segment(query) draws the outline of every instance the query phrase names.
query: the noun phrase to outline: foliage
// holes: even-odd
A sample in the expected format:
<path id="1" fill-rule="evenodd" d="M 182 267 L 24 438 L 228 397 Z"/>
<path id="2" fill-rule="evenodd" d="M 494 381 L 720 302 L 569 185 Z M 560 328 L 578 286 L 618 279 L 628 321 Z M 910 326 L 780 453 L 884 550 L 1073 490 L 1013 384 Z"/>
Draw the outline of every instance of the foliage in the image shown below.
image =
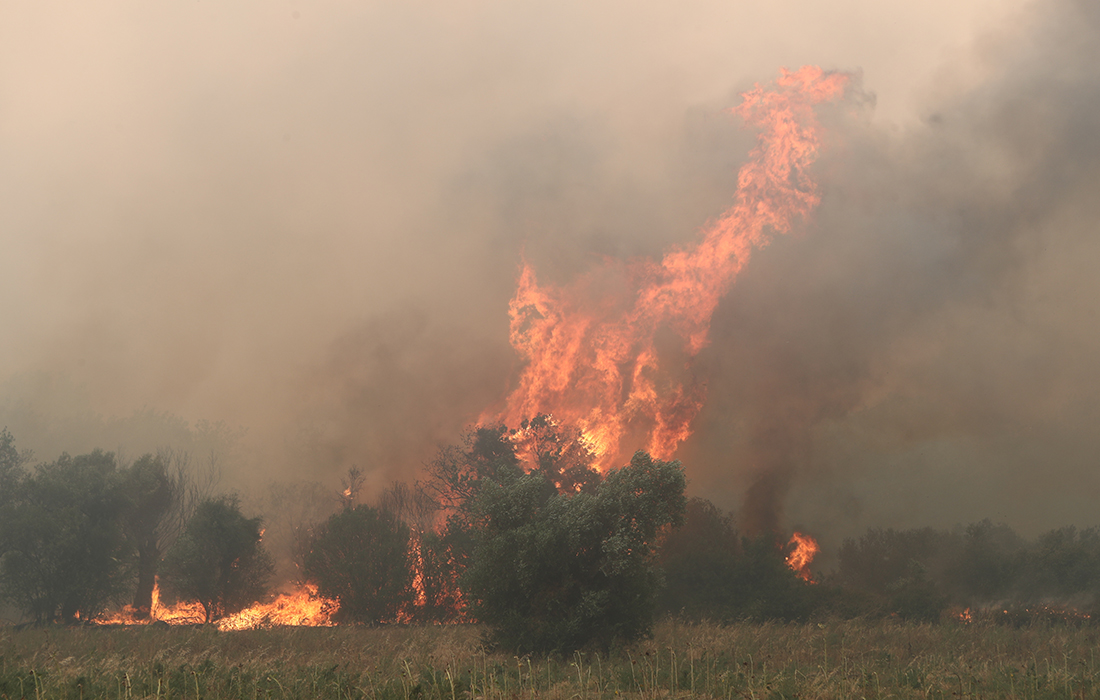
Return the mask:
<path id="1" fill-rule="evenodd" d="M 525 471 L 541 476 L 549 488 L 560 493 L 592 492 L 600 481 L 600 474 L 591 467 L 593 456 L 577 427 L 558 424 L 550 415 L 540 414 L 532 419 L 522 422 L 518 429 L 510 431 L 509 438 L 519 459 L 527 465 Z"/>
<path id="2" fill-rule="evenodd" d="M 1085 608 L 1100 604 L 1100 529 L 1067 527 L 1051 530 L 1029 543 L 1006 526 L 984 521 L 950 531 L 939 531 L 928 528 L 907 531 L 871 530 L 857 540 L 846 540 L 840 551 L 839 582 L 847 588 L 869 594 L 885 611 L 909 619 L 933 620 L 947 606 L 1008 608 L 1060 601 L 1064 604 Z"/>
<path id="3" fill-rule="evenodd" d="M 340 601 L 339 616 L 347 620 L 371 624 L 395 621 L 399 612 L 409 604 L 413 596 L 412 575 L 408 559 L 410 535 L 410 528 L 390 512 L 369 506 L 360 505 L 333 515 L 314 535 L 309 552 L 306 556 L 304 573 L 308 579 L 316 583 L 320 594 Z"/>
<path id="4" fill-rule="evenodd" d="M 937 622 L 948 605 L 948 599 L 933 582 L 927 578 L 924 567 L 915 561 L 911 561 L 906 575 L 891 584 L 888 588 L 889 600 L 888 609 L 903 620 L 919 622 Z"/>
<path id="5" fill-rule="evenodd" d="M 9 502 L 14 498 L 20 482 L 23 477 L 22 466 L 31 459 L 31 454 L 27 452 L 20 453 L 16 448 L 12 434 L 6 429 L 0 430 L 0 507 Z"/>
<path id="6" fill-rule="evenodd" d="M 462 445 L 444 447 L 429 465 L 429 480 L 417 489 L 445 513 L 442 526 L 432 533 L 423 528 L 420 549 L 422 584 L 426 594 L 424 603 L 417 611 L 418 619 L 444 621 L 464 619 L 463 600 L 457 586 L 471 563 L 474 551 L 485 523 L 485 517 L 478 507 L 478 500 L 487 485 L 498 487 L 528 473 L 536 475 L 543 499 L 556 493 L 571 494 L 592 490 L 600 481 L 598 473 L 591 466 L 593 458 L 575 427 L 560 425 L 547 415 L 539 415 L 515 428 L 479 426 L 465 434 Z"/>
<path id="7" fill-rule="evenodd" d="M 125 500 L 123 519 L 124 531 L 134 553 L 137 582 L 133 603 L 133 607 L 147 616 L 151 608 L 153 591 L 168 529 L 170 513 L 181 497 L 182 481 L 171 477 L 164 457 L 147 454 L 140 458 L 123 473 L 122 496 Z"/>
<path id="8" fill-rule="evenodd" d="M 0 584 L 5 596 L 37 621 L 72 620 L 93 617 L 124 594 L 129 582 L 127 565 L 129 550 L 121 520 L 126 504 L 122 491 L 122 477 L 117 470 L 113 453 L 96 452 L 75 457 L 63 455 L 53 463 L 39 465 L 33 473 L 12 479 L 13 487 L 0 509 Z"/>
<path id="9" fill-rule="evenodd" d="M 659 529 L 683 520 L 685 477 L 680 463 L 655 460 L 639 451 L 628 466 L 610 473 L 602 483 L 575 494 L 559 493 L 544 473 L 534 472 L 483 485 L 475 506 L 482 523 L 476 548 L 462 582 L 475 616 L 489 625 L 495 643 L 518 652 L 577 649 L 593 642 L 605 646 L 614 640 L 632 640 L 648 632 L 653 621 L 659 577 L 653 560 Z"/>
<path id="10" fill-rule="evenodd" d="M 1086 592 L 1095 594 L 1100 588 L 1100 531 L 1095 528 L 1080 529 L 1070 526 L 1053 530 L 1041 535 L 1030 549 L 1027 564 L 1020 569 L 1021 577 L 1019 584 L 1023 600 L 1036 601 L 1046 598 L 1068 599 Z"/>
<path id="11" fill-rule="evenodd" d="M 273 571 L 273 563 L 261 544 L 261 518 L 247 518 L 241 513 L 239 499 L 233 495 L 204 501 L 198 506 L 183 532 L 166 554 L 163 569 L 166 591 L 182 599 L 200 602 L 205 611 L 207 622 L 238 611 L 258 600 L 266 593 L 266 585 Z"/>

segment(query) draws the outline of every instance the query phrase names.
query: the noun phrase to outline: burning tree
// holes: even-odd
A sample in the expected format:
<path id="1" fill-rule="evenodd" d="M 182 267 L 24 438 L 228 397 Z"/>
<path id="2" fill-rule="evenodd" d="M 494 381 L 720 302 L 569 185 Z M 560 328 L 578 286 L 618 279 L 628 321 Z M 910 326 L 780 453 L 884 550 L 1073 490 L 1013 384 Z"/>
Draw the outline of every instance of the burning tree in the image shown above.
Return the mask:
<path id="1" fill-rule="evenodd" d="M 712 314 L 756 248 L 766 246 L 774 233 L 788 233 L 818 205 L 819 195 L 810 168 L 818 155 L 819 129 L 814 106 L 842 97 L 850 76 L 807 65 L 796 71 L 783 70 L 775 83 L 744 92 L 742 104 L 732 111 L 759 131 L 758 144 L 739 173 L 736 203 L 693 245 L 676 247 L 657 260 L 611 261 L 563 287 L 538 282 L 534 268 L 524 263 L 510 308 L 510 342 L 526 363 L 517 384 L 501 410 L 488 411 L 482 419 L 515 425 L 523 418 L 546 412 L 580 429 L 587 447 L 604 467 L 615 463 L 631 445 L 642 444 L 649 453 L 667 459 L 691 433 L 691 424 L 703 405 L 706 386 L 689 371 L 693 360 L 708 342 Z M 623 282 L 610 292 L 605 281 L 610 276 Z"/>

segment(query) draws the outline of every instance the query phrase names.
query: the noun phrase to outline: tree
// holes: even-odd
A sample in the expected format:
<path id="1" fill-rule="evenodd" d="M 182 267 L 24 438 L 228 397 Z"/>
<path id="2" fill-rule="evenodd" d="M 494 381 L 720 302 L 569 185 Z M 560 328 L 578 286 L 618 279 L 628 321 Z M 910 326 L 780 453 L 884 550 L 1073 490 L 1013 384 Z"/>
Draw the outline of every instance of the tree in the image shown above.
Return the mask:
<path id="1" fill-rule="evenodd" d="M 64 454 L 55 462 L 38 466 L 33 473 L 19 478 L 8 476 L 13 491 L 5 494 L 0 510 L 0 584 L 5 596 L 37 621 L 71 621 L 95 617 L 108 605 L 119 600 L 129 586 L 129 550 L 122 526 L 122 517 L 126 507 L 113 454 L 96 451 L 75 457 Z"/>
<path id="2" fill-rule="evenodd" d="M 732 517 L 724 513 L 711 502 L 701 498 L 688 499 L 683 526 L 668 532 L 661 545 L 660 560 L 666 583 L 660 594 L 661 609 L 666 613 L 680 615 L 696 620 L 729 621 L 737 618 L 742 611 L 744 601 L 731 594 L 731 586 L 738 577 L 738 567 L 743 554 L 740 537 Z"/>
<path id="3" fill-rule="evenodd" d="M 180 497 L 181 482 L 172 478 L 163 459 L 146 453 L 122 474 L 122 494 L 126 501 L 123 522 L 126 535 L 134 552 L 137 583 L 132 605 L 140 616 L 147 617 L 150 612 L 157 571 L 164 551 L 163 546 L 170 512 Z"/>
<path id="4" fill-rule="evenodd" d="M 549 415 L 541 414 L 513 429 L 502 425 L 491 427 L 480 426 L 466 433 L 462 446 L 444 447 L 429 465 L 429 480 L 420 488 L 446 516 L 443 525 L 437 532 L 423 531 L 419 552 L 421 585 L 425 595 L 418 612 L 424 620 L 451 621 L 464 617 L 463 598 L 458 584 L 470 563 L 485 518 L 476 505 L 486 485 L 501 485 L 527 473 L 537 475 L 544 500 L 557 493 L 571 494 L 593 490 L 600 480 L 599 473 L 590 466 L 594 458 L 576 427 L 560 424 Z"/>
<path id="5" fill-rule="evenodd" d="M 274 567 L 261 542 L 261 518 L 246 518 L 241 512 L 237 496 L 224 496 L 200 503 L 183 532 L 166 554 L 163 568 L 166 590 L 179 598 L 198 602 L 203 606 L 207 622 L 238 611 L 260 599 L 265 593 Z"/>
<path id="6" fill-rule="evenodd" d="M 1024 549 L 1024 540 L 1006 524 L 995 525 L 987 519 L 967 526 L 955 560 L 947 570 L 946 589 L 954 603 L 969 607 L 989 604 L 1007 598 L 1018 586 Z"/>
<path id="7" fill-rule="evenodd" d="M 20 452 L 15 448 L 13 435 L 6 428 L 0 431 L 0 507 L 9 502 L 14 498 L 20 482 L 24 476 L 22 468 L 32 457 L 30 452 Z"/>
<path id="8" fill-rule="evenodd" d="M 441 449 L 436 457 L 428 466 L 429 478 L 423 489 L 444 513 L 445 519 L 441 527 L 422 540 L 421 583 L 426 596 L 421 612 L 423 619 L 450 621 L 464 616 L 464 598 L 460 591 L 460 580 L 470 563 L 482 517 L 476 509 L 477 498 L 486 484 L 512 479 L 522 474 L 523 470 L 507 428 L 502 425 L 494 427 L 479 427 L 465 434 L 462 446 L 448 446 Z"/>
<path id="9" fill-rule="evenodd" d="M 509 432 L 509 441 L 515 448 L 517 455 L 527 466 L 526 471 L 541 475 L 550 488 L 560 493 L 573 493 L 593 490 L 600 480 L 599 473 L 591 467 L 594 456 L 585 443 L 580 429 L 575 426 L 558 424 L 551 415 L 541 414 L 530 420 L 523 421 L 519 428 Z"/>
<path id="10" fill-rule="evenodd" d="M 391 512 L 365 505 L 360 505 L 335 514 L 317 530 L 305 559 L 304 573 L 307 579 L 316 583 L 320 594 L 340 601 L 339 616 L 348 620 L 369 624 L 392 622 L 413 599 L 412 574 L 409 559 L 410 528 Z"/>
<path id="11" fill-rule="evenodd" d="M 520 474 L 482 485 L 474 510 L 481 519 L 477 545 L 462 582 L 474 615 L 489 626 L 495 643 L 519 653 L 576 649 L 591 643 L 606 645 L 615 639 L 630 640 L 648 632 L 654 618 L 659 576 L 654 560 L 658 533 L 664 526 L 680 524 L 685 509 L 685 476 L 680 463 L 654 460 L 641 451 L 633 456 L 630 465 L 610 473 L 604 480 L 579 493 L 560 493 L 548 487 L 545 473 Z"/>

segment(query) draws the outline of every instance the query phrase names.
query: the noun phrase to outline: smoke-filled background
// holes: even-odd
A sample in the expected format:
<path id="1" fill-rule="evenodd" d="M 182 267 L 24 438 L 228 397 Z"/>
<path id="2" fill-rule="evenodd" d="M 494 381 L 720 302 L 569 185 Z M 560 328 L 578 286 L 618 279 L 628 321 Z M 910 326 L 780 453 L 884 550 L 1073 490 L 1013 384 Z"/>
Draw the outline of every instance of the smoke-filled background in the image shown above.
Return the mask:
<path id="1" fill-rule="evenodd" d="M 823 200 L 810 223 L 755 255 L 715 315 L 711 343 L 693 366 L 709 393 L 694 436 L 680 451 L 694 491 L 738 511 L 745 527 L 804 527 L 830 545 L 869 526 L 946 526 L 988 517 L 1028 533 L 1068 523 L 1095 525 L 1100 485 L 1099 238 L 1100 9 L 1085 0 L 884 3 L 871 0 L 661 3 L 476 1 L 472 2 L 3 3 L 0 14 L 0 423 L 41 460 L 102 447 L 134 455 L 166 445 L 219 455 L 231 486 L 302 477 L 334 483 L 353 464 L 366 472 L 369 490 L 418 475 L 426 459 L 508 391 L 519 367 L 507 340 L 507 305 L 523 255 L 547 282 L 565 282 L 607 257 L 653 256 L 692 237 L 728 207 L 753 137 L 727 111 L 752 84 L 806 63 L 855 72 L 862 82 L 843 105 L 823 110 L 827 146 L 816 168 Z"/>

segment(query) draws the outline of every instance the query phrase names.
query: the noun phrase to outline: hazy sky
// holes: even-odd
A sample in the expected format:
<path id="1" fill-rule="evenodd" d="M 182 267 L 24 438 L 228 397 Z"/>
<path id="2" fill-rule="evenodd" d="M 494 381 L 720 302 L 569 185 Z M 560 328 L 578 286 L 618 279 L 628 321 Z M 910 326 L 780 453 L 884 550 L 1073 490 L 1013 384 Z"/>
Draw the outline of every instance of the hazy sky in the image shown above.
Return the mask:
<path id="1" fill-rule="evenodd" d="M 752 83 L 806 63 L 862 74 L 863 95 L 830 121 L 835 137 L 820 166 L 823 207 L 805 231 L 758 254 L 715 320 L 714 343 L 699 363 L 712 397 L 683 456 L 694 486 L 732 508 L 760 473 L 779 473 L 788 506 L 782 520 L 845 534 L 868 525 L 950 524 L 988 516 L 1026 529 L 1096 519 L 1096 354 L 1096 179 L 1097 16 L 1086 3 L 1057 0 L 1029 6 L 1017 0 L 686 2 L 94 2 L 0 1 L 0 388 L 0 412 L 20 443 L 48 459 L 55 448 L 18 411 L 60 412 L 70 392 L 107 417 L 145 409 L 246 428 L 259 474 L 333 479 L 354 462 L 367 469 L 375 486 L 414 470 L 506 389 L 516 366 L 507 341 L 507 304 L 522 253 L 549 279 L 567 279 L 602 255 L 653 255 L 690 237 L 727 207 L 752 138 L 725 112 Z"/>

